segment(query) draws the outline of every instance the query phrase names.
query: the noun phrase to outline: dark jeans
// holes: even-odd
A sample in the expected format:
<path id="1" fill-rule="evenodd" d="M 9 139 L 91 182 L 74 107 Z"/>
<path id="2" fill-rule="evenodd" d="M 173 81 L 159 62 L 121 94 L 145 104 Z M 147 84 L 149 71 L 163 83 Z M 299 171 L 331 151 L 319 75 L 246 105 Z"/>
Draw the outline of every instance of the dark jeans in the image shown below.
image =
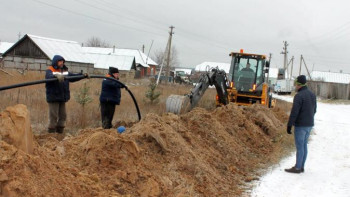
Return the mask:
<path id="1" fill-rule="evenodd" d="M 55 129 L 61 130 L 65 127 L 66 117 L 66 111 L 65 102 L 50 102 L 49 104 L 48 102 L 49 108 L 49 127 L 48 125 L 49 130 L 54 131 L 58 131 Z"/>
<path id="2" fill-rule="evenodd" d="M 115 104 L 113 103 L 102 103 L 102 102 L 100 103 L 101 107 L 101 112 L 102 126 L 104 129 L 108 129 L 112 128 L 112 122 L 115 110 Z"/>

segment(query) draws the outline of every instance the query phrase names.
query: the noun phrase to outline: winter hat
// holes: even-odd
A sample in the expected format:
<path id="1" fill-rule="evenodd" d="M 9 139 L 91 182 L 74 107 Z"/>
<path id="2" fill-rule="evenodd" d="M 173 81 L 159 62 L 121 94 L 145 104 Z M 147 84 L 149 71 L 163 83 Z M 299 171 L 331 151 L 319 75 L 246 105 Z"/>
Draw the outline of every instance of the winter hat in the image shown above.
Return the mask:
<path id="1" fill-rule="evenodd" d="M 119 72 L 118 68 L 113 67 L 109 67 L 109 73 L 113 74 L 114 73 L 119 73 Z"/>
<path id="2" fill-rule="evenodd" d="M 58 61 L 59 61 L 63 60 L 65 63 L 65 59 L 61 56 L 59 55 L 55 55 L 52 59 L 52 65 L 56 70 L 58 68 L 58 64 L 57 66 Z"/>
<path id="3" fill-rule="evenodd" d="M 301 75 L 297 77 L 296 82 L 299 86 L 305 86 L 307 81 L 306 80 L 306 76 L 305 75 Z"/>

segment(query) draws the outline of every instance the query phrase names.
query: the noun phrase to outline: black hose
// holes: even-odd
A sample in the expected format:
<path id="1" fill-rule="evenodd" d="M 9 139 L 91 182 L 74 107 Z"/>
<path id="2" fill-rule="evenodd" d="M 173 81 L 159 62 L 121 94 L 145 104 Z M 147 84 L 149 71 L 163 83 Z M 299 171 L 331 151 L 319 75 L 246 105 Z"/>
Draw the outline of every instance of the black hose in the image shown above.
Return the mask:
<path id="1" fill-rule="evenodd" d="M 141 114 L 136 100 L 133 94 L 128 88 L 126 85 L 114 78 L 110 77 L 103 76 L 97 75 L 91 75 L 87 78 L 100 78 L 107 79 L 115 81 L 123 87 L 121 88 L 125 88 L 126 92 L 127 90 L 129 94 L 133 100 L 135 106 L 137 111 L 139 122 L 141 119 Z M 29 82 L 16 84 L 8 86 L 4 86 L 0 87 L 0 91 L 21 87 L 33 85 L 40 84 L 48 82 L 56 81 L 59 79 L 55 78 L 53 78 L 49 79 L 41 80 Z M 87 77 L 83 75 L 79 75 L 77 76 L 66 76 L 65 79 L 82 79 Z"/>
<path id="2" fill-rule="evenodd" d="M 48 82 L 55 81 L 58 79 L 56 78 L 53 78 L 49 79 L 41 80 L 29 82 L 17 84 L 12 85 L 8 86 L 4 86 L 0 87 L 0 91 L 7 90 L 7 89 L 11 89 L 25 86 L 34 85 Z"/>

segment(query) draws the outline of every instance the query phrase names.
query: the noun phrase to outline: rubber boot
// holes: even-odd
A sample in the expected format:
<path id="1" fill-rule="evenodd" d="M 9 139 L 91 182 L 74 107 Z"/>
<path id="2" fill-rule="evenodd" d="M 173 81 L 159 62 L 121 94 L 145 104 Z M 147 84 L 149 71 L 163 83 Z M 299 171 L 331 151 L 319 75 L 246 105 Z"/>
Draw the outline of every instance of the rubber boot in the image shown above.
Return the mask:
<path id="1" fill-rule="evenodd" d="M 56 127 L 56 132 L 62 134 L 64 131 L 64 127 Z"/>
<path id="2" fill-rule="evenodd" d="M 48 133 L 55 133 L 56 132 L 56 128 L 48 128 Z"/>

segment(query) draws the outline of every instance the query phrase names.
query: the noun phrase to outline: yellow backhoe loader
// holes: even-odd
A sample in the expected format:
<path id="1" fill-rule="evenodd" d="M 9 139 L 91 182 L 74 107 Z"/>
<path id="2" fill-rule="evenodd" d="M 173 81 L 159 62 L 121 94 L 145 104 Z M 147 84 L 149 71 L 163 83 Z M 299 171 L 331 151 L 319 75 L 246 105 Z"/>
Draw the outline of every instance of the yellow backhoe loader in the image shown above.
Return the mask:
<path id="1" fill-rule="evenodd" d="M 230 69 L 228 77 L 225 71 L 218 68 L 212 68 L 201 75 L 199 81 L 191 91 L 189 94 L 183 96 L 179 95 L 171 95 L 167 98 L 166 105 L 166 111 L 178 114 L 187 112 L 196 107 L 199 101 L 202 97 L 209 86 L 214 85 L 217 91 L 216 102 L 216 106 L 226 105 L 231 102 L 240 105 L 248 106 L 256 103 L 270 107 L 274 107 L 274 101 L 270 92 L 270 88 L 267 82 L 268 81 L 269 61 L 267 61 L 265 55 L 252 54 L 244 53 L 242 49 L 239 53 L 233 52 L 229 54 L 232 58 Z"/>

